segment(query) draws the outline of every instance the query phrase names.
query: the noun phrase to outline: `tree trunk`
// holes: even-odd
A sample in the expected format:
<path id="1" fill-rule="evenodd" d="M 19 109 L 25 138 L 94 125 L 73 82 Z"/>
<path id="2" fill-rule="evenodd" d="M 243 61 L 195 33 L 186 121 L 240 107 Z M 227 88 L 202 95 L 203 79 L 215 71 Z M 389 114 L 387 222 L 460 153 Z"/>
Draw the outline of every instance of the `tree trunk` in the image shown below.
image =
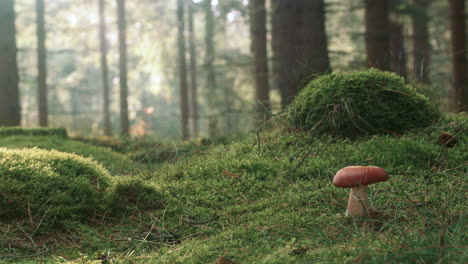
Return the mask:
<path id="1" fill-rule="evenodd" d="M 389 8 L 388 4 L 388 0 L 365 0 L 365 14 L 366 36 L 366 45 L 367 67 L 372 67 L 384 70 L 389 70 L 389 53 L 388 55 L 389 47 L 389 29 L 388 12 Z"/>
<path id="2" fill-rule="evenodd" d="M 1 0 L 0 5 L 0 84 L 0 126 L 19 126 L 21 121 L 21 111 L 19 97 L 19 91 L 18 82 L 19 80 L 16 53 L 17 55 L 15 21 L 14 0 Z"/>
<path id="3" fill-rule="evenodd" d="M 234 96 L 233 83 L 229 77 L 223 71 L 221 83 L 218 86 L 219 91 L 223 91 L 223 98 L 220 98 L 220 110 L 224 112 L 222 116 L 224 123 L 223 135 L 228 135 L 226 136 L 232 135 L 235 129 L 233 125 L 234 124 L 233 119 L 233 107 L 234 102 L 232 100 Z M 226 14 L 223 18 L 222 23 L 218 23 L 222 29 L 223 33 L 223 40 L 225 44 L 229 42 L 230 37 L 227 30 L 228 19 Z M 230 64 L 231 60 L 224 56 L 223 60 L 226 65 Z M 223 53 L 225 54 L 228 52 L 224 49 Z M 223 46 L 226 47 L 226 44 Z"/>
<path id="4" fill-rule="evenodd" d="M 190 64 L 190 91 L 192 118 L 193 137 L 197 137 L 199 132 L 198 119 L 198 109 L 197 90 L 198 86 L 197 79 L 197 59 L 195 39 L 194 26 L 194 21 L 193 14 L 194 16 L 193 4 L 193 0 L 188 0 L 188 16 L 189 38 L 189 42 Z"/>
<path id="5" fill-rule="evenodd" d="M 468 111 L 468 71 L 467 48 L 466 30 L 465 9 L 465 0 L 449 0 L 450 6 L 452 46 L 453 82 L 453 93 L 454 97 L 453 104 L 454 111 Z"/>
<path id="6" fill-rule="evenodd" d="M 251 3 L 252 7 L 251 8 L 252 13 L 251 15 L 253 52 L 255 61 L 256 96 L 257 114 L 260 122 L 265 120 L 270 113 L 269 87 L 268 76 L 268 69 L 266 36 L 267 32 L 266 27 L 266 15 L 265 0 L 252 0 Z"/>
<path id="7" fill-rule="evenodd" d="M 104 136 L 112 136 L 112 130 L 110 116 L 110 89 L 108 73 L 107 54 L 106 26 L 105 15 L 105 0 L 99 0 L 99 31 L 101 63 L 101 72 L 103 95 L 103 114 Z"/>
<path id="8" fill-rule="evenodd" d="M 184 0 L 178 0 L 177 3 L 178 32 L 178 40 L 179 76 L 180 101 L 181 121 L 181 135 L 183 140 L 187 140 L 189 136 L 188 117 L 188 89 L 187 70 L 185 53 L 186 53 L 184 32 L 185 34 L 184 11 Z"/>
<path id="9" fill-rule="evenodd" d="M 290 103 L 294 97 L 305 84 L 316 76 L 321 74 L 330 70 L 327 43 L 327 38 L 325 30 L 324 0 L 299 0 L 295 1 L 285 0 L 272 0 L 272 46 L 274 53 L 276 66 L 274 70 L 276 82 L 281 94 L 283 107 Z"/>
<path id="10" fill-rule="evenodd" d="M 413 3 L 418 10 L 419 10 L 418 14 L 413 15 L 412 32 L 413 30 L 413 72 L 415 80 L 427 84 L 431 84 L 430 75 L 430 47 L 428 26 L 429 18 L 427 14 L 427 10 L 430 4 L 430 0 L 413 0 Z"/>
<path id="11" fill-rule="evenodd" d="M 39 126 L 44 127 L 48 127 L 48 110 L 47 87 L 47 59 L 46 40 L 45 17 L 45 11 L 44 0 L 36 0 L 36 14 L 37 36 L 37 41 L 38 71 L 38 99 L 39 121 Z"/>
<path id="12" fill-rule="evenodd" d="M 389 65 L 391 71 L 396 73 L 403 77 L 403 78 L 407 79 L 407 74 L 406 67 L 407 57 L 405 48 L 404 43 L 403 29 L 403 25 L 399 23 L 395 22 L 391 22 L 389 26 L 390 30 L 390 39 L 389 48 L 390 52 Z"/>
<path id="13" fill-rule="evenodd" d="M 217 117 L 215 116 L 216 110 L 218 110 L 217 100 L 216 81 L 216 77 L 214 65 L 215 54 L 214 39 L 215 25 L 214 16 L 212 8 L 212 0 L 204 0 L 205 20 L 205 51 L 206 81 L 206 85 L 208 89 L 208 96 L 209 118 L 208 122 L 209 132 L 209 136 L 213 137 L 217 136 Z"/>
<path id="14" fill-rule="evenodd" d="M 119 39 L 119 53 L 120 85 L 120 116 L 121 132 L 122 136 L 129 136 L 129 127 L 128 104 L 128 95 L 127 72 L 127 57 L 126 34 L 126 29 L 125 6 L 125 0 L 117 0 L 118 21 Z"/>

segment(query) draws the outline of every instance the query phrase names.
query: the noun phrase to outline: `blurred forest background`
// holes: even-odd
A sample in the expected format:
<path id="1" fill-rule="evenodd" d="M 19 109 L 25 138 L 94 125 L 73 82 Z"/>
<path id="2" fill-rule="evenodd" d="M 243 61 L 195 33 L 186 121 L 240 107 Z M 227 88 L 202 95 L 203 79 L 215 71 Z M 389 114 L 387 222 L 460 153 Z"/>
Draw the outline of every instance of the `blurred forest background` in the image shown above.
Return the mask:
<path id="1" fill-rule="evenodd" d="M 0 0 L 0 20 L 8 18 L 7 7 L 14 4 L 21 113 L 21 125 L 25 127 L 66 127 L 73 135 L 116 135 L 129 133 L 133 135 L 172 139 L 220 135 L 238 135 L 251 131 L 270 113 L 279 113 L 306 81 L 330 71 L 347 71 L 374 67 L 397 72 L 445 110 L 463 110 L 467 88 L 466 47 L 466 8 L 464 0 L 398 0 L 366 1 L 344 0 L 306 1 L 254 0 L 80 0 Z M 454 41 L 464 38 L 464 48 L 455 50 Z M 454 59 L 466 65 L 459 70 L 455 70 Z M 128 95 L 121 91 L 122 81 L 128 85 Z M 126 53 L 126 61 L 118 61 L 122 52 Z M 121 120 L 122 115 L 128 115 L 128 124 Z M 122 41 L 125 37 L 126 50 L 122 50 Z M 100 30 L 105 33 L 105 42 L 100 36 Z M 2 94 L 3 100 L 13 100 Z M 122 99 L 128 96 L 128 105 Z M 293 69 L 300 67 L 300 72 Z"/>

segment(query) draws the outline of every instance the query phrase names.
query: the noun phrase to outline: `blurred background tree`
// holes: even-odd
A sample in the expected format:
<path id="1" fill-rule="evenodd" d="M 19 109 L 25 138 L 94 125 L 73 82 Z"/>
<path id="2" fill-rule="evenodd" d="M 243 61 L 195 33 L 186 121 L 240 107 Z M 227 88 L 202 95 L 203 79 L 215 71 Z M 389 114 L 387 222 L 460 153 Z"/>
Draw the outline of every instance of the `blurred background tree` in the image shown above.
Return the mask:
<path id="1" fill-rule="evenodd" d="M 463 0 L 385 0 L 382 7 L 370 5 L 373 1 L 333 0 L 295 1 L 269 0 L 263 1 L 233 0 L 187 0 L 182 3 L 187 8 L 183 16 L 186 26 L 183 31 L 185 50 L 182 55 L 188 66 L 187 121 L 194 136 L 235 135 L 245 133 L 254 128 L 252 120 L 258 116 L 258 102 L 269 99 L 269 109 L 274 113 L 280 112 L 307 81 L 330 70 L 337 71 L 357 70 L 376 65 L 384 58 L 386 67 L 404 76 L 422 92 L 430 97 L 444 109 L 462 110 L 467 88 L 463 78 L 467 76 L 466 68 L 454 67 L 454 63 L 466 58 L 466 37 L 464 45 L 457 37 L 466 36 L 466 7 Z M 41 6 L 30 0 L 1 0 L 0 23 L 1 43 L 13 47 L 16 34 L 18 70 L 12 60 L 4 56 L 14 56 L 15 48 L 1 49 L 0 78 L 0 125 L 13 125 L 21 123 L 25 127 L 38 126 L 40 118 L 38 92 L 45 81 L 47 88 L 47 108 L 48 125 L 52 127 L 65 127 L 74 135 L 109 135 L 118 131 L 135 135 L 174 139 L 182 137 L 180 84 L 183 80 L 178 70 L 178 21 L 176 0 L 149 0 L 127 1 L 123 12 L 126 16 L 127 72 L 128 95 L 120 93 L 123 83 L 119 61 L 119 40 L 117 0 L 44 0 L 44 20 L 40 16 Z M 267 73 L 268 95 L 259 96 L 256 91 L 266 84 L 264 78 L 260 84 L 256 78 Z M 20 104 L 14 82 L 16 71 L 19 75 Z M 265 31 L 266 51 L 260 51 L 261 35 Z M 47 58 L 46 71 L 40 70 L 41 58 Z M 16 19 L 16 33 L 12 27 L 12 19 Z M 128 129 L 122 118 L 128 117 Z M 369 52 L 372 47 L 385 49 Z M 375 44 L 373 39 L 378 37 L 379 45 Z M 46 46 L 46 54 L 39 55 Z M 100 12 L 99 4 L 106 8 Z M 46 72 L 47 78 L 40 77 Z"/>

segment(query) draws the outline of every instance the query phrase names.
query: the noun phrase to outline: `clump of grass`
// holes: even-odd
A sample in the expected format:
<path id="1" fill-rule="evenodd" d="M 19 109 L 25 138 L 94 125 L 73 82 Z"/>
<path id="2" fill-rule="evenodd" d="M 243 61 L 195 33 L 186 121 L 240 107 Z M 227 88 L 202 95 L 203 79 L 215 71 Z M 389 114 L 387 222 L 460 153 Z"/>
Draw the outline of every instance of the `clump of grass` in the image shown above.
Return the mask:
<path id="1" fill-rule="evenodd" d="M 104 211 L 103 202 L 104 194 L 109 186 L 109 172 L 98 163 L 90 159 L 67 153 L 37 149 L 2 149 L 0 151 L 0 179 L 1 183 L 0 188 L 0 208 L 2 208 L 1 218 L 10 220 L 27 218 L 41 220 L 44 224 L 53 225 L 59 223 L 63 220 L 84 221 L 95 213 Z"/>
<path id="2" fill-rule="evenodd" d="M 0 136 L 22 135 L 25 136 L 51 136 L 64 138 L 68 138 L 67 130 L 63 128 L 36 128 L 28 129 L 17 127 L 0 127 Z"/>
<path id="3" fill-rule="evenodd" d="M 371 69 L 366 71 L 345 73 L 334 73 L 317 78 L 307 85 L 296 98 L 289 108 L 288 115 L 290 123 L 293 127 L 307 131 L 312 130 L 317 134 L 331 134 L 337 137 L 355 137 L 373 134 L 402 133 L 415 128 L 427 127 L 439 119 L 440 114 L 425 96 L 418 93 L 400 77 L 393 73 L 380 71 L 376 69 Z"/>

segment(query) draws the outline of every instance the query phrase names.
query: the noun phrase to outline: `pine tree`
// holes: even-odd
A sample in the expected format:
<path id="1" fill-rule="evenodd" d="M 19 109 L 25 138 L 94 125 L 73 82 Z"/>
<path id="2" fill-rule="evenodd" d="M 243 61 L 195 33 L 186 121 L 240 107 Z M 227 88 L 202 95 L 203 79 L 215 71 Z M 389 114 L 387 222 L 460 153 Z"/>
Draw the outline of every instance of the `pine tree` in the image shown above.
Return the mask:
<path id="1" fill-rule="evenodd" d="M 268 72 L 267 42 L 266 17 L 266 13 L 265 0 L 251 0 L 251 19 L 253 52 L 255 60 L 255 69 L 256 91 L 257 111 L 259 120 L 262 121 L 269 115 L 270 111 L 269 89 Z"/>
<path id="2" fill-rule="evenodd" d="M 181 122 L 181 135 L 183 140 L 187 140 L 189 136 L 188 117 L 188 88 L 187 69 L 185 51 L 186 53 L 185 41 L 184 32 L 185 34 L 184 11 L 184 0 L 177 0 L 178 36 L 178 55 L 179 61 L 178 65 L 179 69 L 179 86 L 180 100 Z"/>
<path id="3" fill-rule="evenodd" d="M 17 55 L 15 21 L 14 0 L 1 0 L 0 3 L 0 82 L 0 126 L 19 126 L 21 122 L 21 112 L 19 98 L 18 75 L 18 71 L 16 55 Z"/>
<path id="4" fill-rule="evenodd" d="M 274 69 L 276 84 L 280 91 L 282 99 L 282 105 L 285 106 L 290 103 L 304 85 L 314 77 L 330 70 L 330 66 L 328 54 L 327 39 L 325 28 L 325 21 L 324 0 L 299 0 L 295 1 L 285 0 L 272 0 L 272 46 L 274 54 L 275 64 Z"/>
<path id="5" fill-rule="evenodd" d="M 388 55 L 389 47 L 389 5 L 388 0 L 365 0 L 365 15 L 366 37 L 366 43 L 367 67 L 374 67 L 383 70 L 389 70 L 389 53 Z"/>
<path id="6" fill-rule="evenodd" d="M 428 26 L 429 18 L 427 13 L 431 0 L 413 0 L 413 4 L 416 8 L 417 13 L 416 11 L 413 15 L 412 29 L 413 33 L 413 52 L 414 56 L 413 63 L 413 72 L 415 80 L 426 84 L 431 84 L 430 75 L 430 64 L 431 60 L 430 55 L 430 47 Z"/>
<path id="7" fill-rule="evenodd" d="M 117 0 L 117 11 L 119 35 L 119 56 L 120 84 L 120 113 L 121 135 L 124 136 L 128 136 L 130 131 L 129 130 L 128 99 L 128 94 L 127 61 L 127 55 L 126 32 L 125 4 L 125 0 Z"/>
<path id="8" fill-rule="evenodd" d="M 103 111 L 104 133 L 105 136 L 112 136 L 112 130 L 110 116 L 110 90 L 108 69 L 107 58 L 107 43 L 106 36 L 105 7 L 105 0 L 99 0 L 98 4 L 99 12 L 99 34 L 100 44 L 101 66 L 101 74 L 103 94 Z"/>
<path id="9" fill-rule="evenodd" d="M 449 0 L 450 5 L 452 46 L 453 81 L 453 91 L 454 99 L 453 106 L 455 111 L 468 111 L 468 69 L 467 50 L 466 27 L 465 2 L 464 0 Z"/>
<path id="10" fill-rule="evenodd" d="M 48 127 L 48 114 L 47 81 L 47 60 L 46 39 L 45 16 L 45 9 L 44 0 L 36 0 L 36 14 L 37 36 L 37 44 L 38 52 L 37 50 L 38 62 L 38 95 L 39 125 L 42 127 Z"/>
<path id="11" fill-rule="evenodd" d="M 194 17 L 193 19 L 194 13 L 193 6 L 194 4 L 192 0 L 188 0 L 188 17 L 189 39 L 190 66 L 190 95 L 191 103 L 190 103 L 192 115 L 192 132 L 194 137 L 197 137 L 199 132 L 199 120 L 198 99 L 197 101 L 198 95 L 197 66 L 197 59 L 195 39 L 194 26 Z"/>

